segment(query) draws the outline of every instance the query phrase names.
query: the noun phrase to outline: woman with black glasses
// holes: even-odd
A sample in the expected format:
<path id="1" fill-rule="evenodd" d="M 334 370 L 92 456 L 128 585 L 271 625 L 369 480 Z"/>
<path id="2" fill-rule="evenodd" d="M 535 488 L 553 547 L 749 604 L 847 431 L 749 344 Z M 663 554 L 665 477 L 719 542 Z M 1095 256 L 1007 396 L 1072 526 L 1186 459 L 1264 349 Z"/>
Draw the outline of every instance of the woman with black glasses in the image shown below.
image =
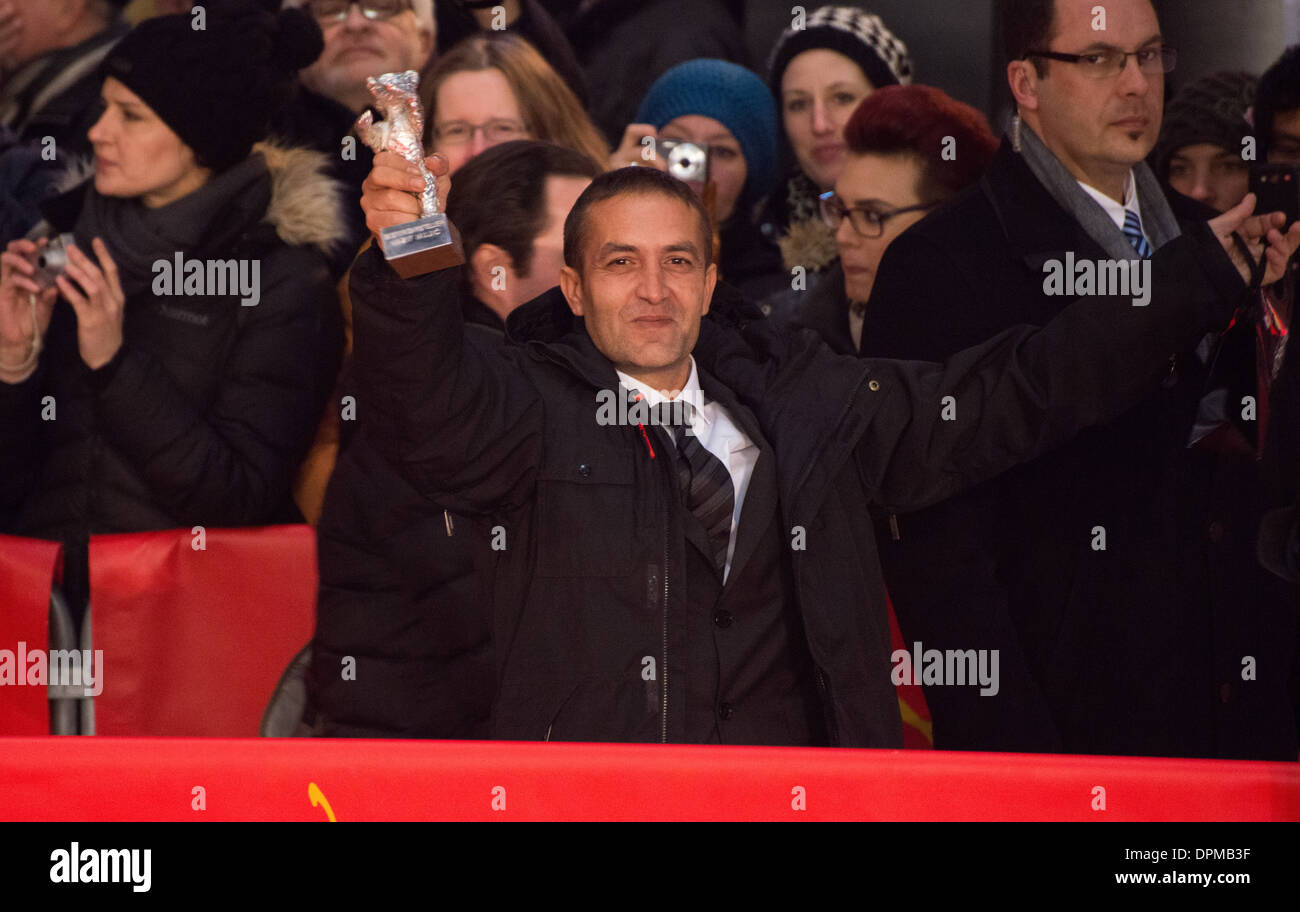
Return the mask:
<path id="1" fill-rule="evenodd" d="M 840 258 L 823 281 L 813 290 L 796 324 L 818 331 L 832 348 L 845 353 L 858 352 L 865 312 L 879 264 L 891 242 L 926 213 L 977 179 L 998 147 L 983 115 L 932 86 L 912 85 L 884 87 L 862 101 L 846 124 L 845 132 L 848 154 L 832 190 L 820 194 L 820 214 L 834 232 Z"/>

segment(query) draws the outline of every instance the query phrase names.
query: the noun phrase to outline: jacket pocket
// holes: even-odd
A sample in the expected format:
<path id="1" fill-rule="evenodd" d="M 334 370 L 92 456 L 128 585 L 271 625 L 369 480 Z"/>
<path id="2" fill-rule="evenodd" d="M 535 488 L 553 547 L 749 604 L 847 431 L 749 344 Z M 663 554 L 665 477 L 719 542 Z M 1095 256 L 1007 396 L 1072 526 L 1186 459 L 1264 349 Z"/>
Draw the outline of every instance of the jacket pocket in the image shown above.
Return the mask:
<path id="1" fill-rule="evenodd" d="M 538 474 L 537 553 L 536 575 L 540 577 L 626 577 L 632 572 L 635 558 L 634 533 L 638 509 L 632 462 L 626 454 L 597 453 L 589 457 L 550 461 Z"/>

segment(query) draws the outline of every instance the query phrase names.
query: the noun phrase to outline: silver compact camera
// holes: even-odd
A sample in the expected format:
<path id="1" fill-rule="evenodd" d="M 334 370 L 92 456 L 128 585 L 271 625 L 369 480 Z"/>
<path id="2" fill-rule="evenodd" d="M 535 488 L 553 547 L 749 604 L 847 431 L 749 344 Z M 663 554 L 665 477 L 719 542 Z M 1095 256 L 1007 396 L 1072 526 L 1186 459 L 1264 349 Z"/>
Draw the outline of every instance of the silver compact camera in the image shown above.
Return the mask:
<path id="1" fill-rule="evenodd" d="M 38 249 L 31 259 L 36 268 L 32 278 L 42 290 L 55 285 L 55 279 L 65 271 L 68 261 L 67 247 L 76 243 L 72 233 L 64 233 L 50 239 L 46 245 Z"/>
<path id="2" fill-rule="evenodd" d="M 658 142 L 659 152 L 667 161 L 669 174 L 683 181 L 697 181 L 701 183 L 708 183 L 709 157 L 707 145 L 678 140 L 669 140 L 665 139 Z"/>

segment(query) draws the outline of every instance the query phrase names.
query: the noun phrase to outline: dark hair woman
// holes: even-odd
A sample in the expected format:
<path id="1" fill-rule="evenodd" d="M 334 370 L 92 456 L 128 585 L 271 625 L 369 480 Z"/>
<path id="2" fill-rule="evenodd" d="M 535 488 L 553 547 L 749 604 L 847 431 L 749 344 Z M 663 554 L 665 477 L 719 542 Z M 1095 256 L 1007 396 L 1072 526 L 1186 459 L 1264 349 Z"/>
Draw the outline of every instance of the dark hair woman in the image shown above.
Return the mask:
<path id="1" fill-rule="evenodd" d="M 88 134 L 95 151 L 94 179 L 50 202 L 42 239 L 13 241 L 0 260 L 0 530 L 63 541 L 66 547 L 65 590 L 76 612 L 87 597 L 86 545 L 90 534 L 182 527 L 261 524 L 296 518 L 289 495 L 291 477 L 310 440 L 342 339 L 326 329 L 337 306 L 325 253 L 337 238 L 340 223 L 337 185 L 323 175 L 328 163 L 316 153 L 257 145 L 289 92 L 293 74 L 321 51 L 320 29 L 297 9 L 274 15 L 234 1 L 209 11 L 205 30 L 193 30 L 189 15 L 145 19 L 104 59 L 103 112 Z M 48 287 L 32 266 L 48 236 L 71 233 L 65 271 Z"/>

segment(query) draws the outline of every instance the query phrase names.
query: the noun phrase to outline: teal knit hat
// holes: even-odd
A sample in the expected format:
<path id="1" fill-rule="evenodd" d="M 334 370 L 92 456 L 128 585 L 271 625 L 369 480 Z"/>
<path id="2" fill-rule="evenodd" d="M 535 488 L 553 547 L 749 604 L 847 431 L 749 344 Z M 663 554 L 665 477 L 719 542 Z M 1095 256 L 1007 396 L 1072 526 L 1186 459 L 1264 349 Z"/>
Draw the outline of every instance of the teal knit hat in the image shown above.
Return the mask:
<path id="1" fill-rule="evenodd" d="M 680 116 L 693 114 L 710 117 L 722 123 L 737 139 L 746 162 L 747 176 L 740 200 L 747 205 L 769 190 L 776 180 L 777 154 L 777 115 L 774 101 L 764 82 L 754 73 L 742 66 L 718 59 L 695 59 L 675 66 L 665 72 L 652 86 L 637 111 L 635 122 L 651 124 L 658 129 Z"/>

